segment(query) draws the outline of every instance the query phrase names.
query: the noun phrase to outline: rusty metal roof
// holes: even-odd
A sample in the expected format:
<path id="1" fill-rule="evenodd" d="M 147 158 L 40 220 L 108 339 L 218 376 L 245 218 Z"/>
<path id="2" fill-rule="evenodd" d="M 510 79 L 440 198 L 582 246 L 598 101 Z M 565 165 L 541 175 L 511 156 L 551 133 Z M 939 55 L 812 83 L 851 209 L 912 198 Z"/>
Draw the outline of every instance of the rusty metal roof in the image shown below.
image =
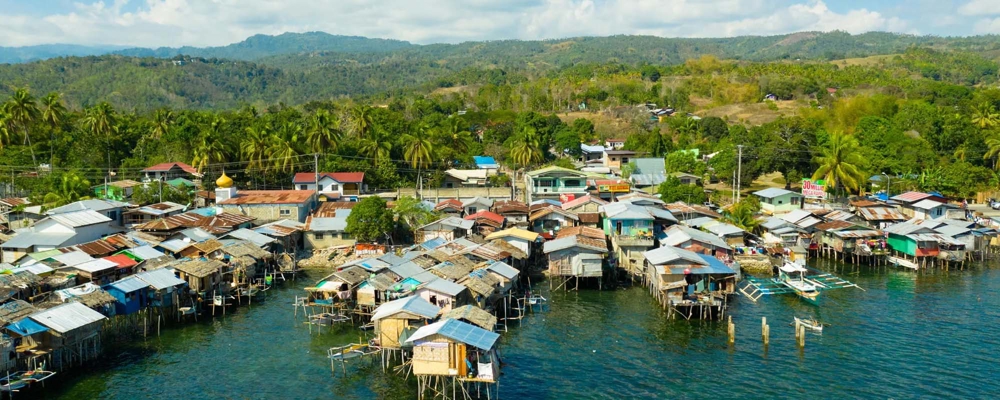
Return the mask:
<path id="1" fill-rule="evenodd" d="M 236 197 L 217 203 L 222 205 L 263 204 L 268 205 L 275 204 L 302 204 L 310 201 L 315 193 L 314 191 L 302 190 L 246 190 L 238 192 Z"/>
<path id="2" fill-rule="evenodd" d="M 835 221 L 826 222 L 819 224 L 815 225 L 815 228 L 820 231 L 835 231 L 844 229 L 856 225 L 853 223 L 841 220 L 833 220 Z"/>
<path id="3" fill-rule="evenodd" d="M 506 214 L 510 213 L 517 214 L 526 214 L 530 211 L 528 205 L 522 202 L 514 200 L 502 200 L 494 203 L 493 212 L 500 214 Z"/>
<path id="4" fill-rule="evenodd" d="M 891 199 L 900 202 L 908 203 L 912 203 L 934 196 L 927 193 L 912 191 L 891 197 Z"/>
<path id="5" fill-rule="evenodd" d="M 906 221 L 908 218 L 897 209 L 893 207 L 869 207 L 867 208 L 858 208 L 856 211 L 861 217 L 867 221 Z"/>
<path id="6" fill-rule="evenodd" d="M 589 238 L 602 240 L 605 239 L 605 233 L 600 229 L 591 227 L 579 226 L 564 228 L 557 233 L 556 238 L 561 238 L 569 236 L 580 236 Z"/>

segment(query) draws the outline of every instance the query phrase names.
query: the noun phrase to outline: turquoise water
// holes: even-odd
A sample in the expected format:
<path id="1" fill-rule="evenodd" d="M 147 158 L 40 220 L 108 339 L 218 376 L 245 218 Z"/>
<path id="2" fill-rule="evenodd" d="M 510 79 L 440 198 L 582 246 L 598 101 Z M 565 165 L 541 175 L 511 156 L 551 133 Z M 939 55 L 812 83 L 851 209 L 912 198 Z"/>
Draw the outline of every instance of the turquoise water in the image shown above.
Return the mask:
<path id="1" fill-rule="evenodd" d="M 506 364 L 500 390 L 502 398 L 539 399 L 596 398 L 763 398 L 801 396 L 828 398 L 994 398 L 1000 390 L 996 375 L 1000 344 L 996 331 L 1000 318 L 1000 270 L 983 268 L 950 272 L 866 271 L 840 274 L 864 287 L 825 292 L 820 306 L 812 306 L 791 296 L 763 297 L 758 305 L 739 297 L 730 309 L 737 327 L 735 347 L 728 346 L 725 323 L 667 320 L 666 314 L 643 288 L 608 291 L 557 292 L 548 294 L 550 306 L 545 312 L 534 314 L 502 335 L 502 350 Z M 57 399 L 228 398 L 359 398 L 416 398 L 414 385 L 365 362 L 348 368 L 355 370 L 348 378 L 332 375 L 326 355 L 327 348 L 359 340 L 357 329 L 310 334 L 303 322 L 292 317 L 291 302 L 310 278 L 272 291 L 266 303 L 244 307 L 222 318 L 168 329 L 161 336 L 118 347 L 100 364 L 80 373 L 57 375 L 59 381 L 35 395 Z M 809 334 L 804 352 L 796 348 L 791 317 L 815 317 L 828 325 L 822 335 Z M 765 352 L 759 336 L 762 315 L 771 323 L 771 344 Z"/>

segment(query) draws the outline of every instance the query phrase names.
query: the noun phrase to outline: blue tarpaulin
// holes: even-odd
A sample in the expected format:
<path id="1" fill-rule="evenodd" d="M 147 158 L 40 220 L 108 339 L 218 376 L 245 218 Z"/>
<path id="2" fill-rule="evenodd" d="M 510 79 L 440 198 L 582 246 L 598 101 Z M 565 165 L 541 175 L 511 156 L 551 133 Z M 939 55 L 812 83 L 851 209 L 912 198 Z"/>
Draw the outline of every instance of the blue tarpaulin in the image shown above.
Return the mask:
<path id="1" fill-rule="evenodd" d="M 29 318 L 25 318 L 19 321 L 14 322 L 6 326 L 5 329 L 22 337 L 48 331 L 48 328 L 40 324 Z"/>

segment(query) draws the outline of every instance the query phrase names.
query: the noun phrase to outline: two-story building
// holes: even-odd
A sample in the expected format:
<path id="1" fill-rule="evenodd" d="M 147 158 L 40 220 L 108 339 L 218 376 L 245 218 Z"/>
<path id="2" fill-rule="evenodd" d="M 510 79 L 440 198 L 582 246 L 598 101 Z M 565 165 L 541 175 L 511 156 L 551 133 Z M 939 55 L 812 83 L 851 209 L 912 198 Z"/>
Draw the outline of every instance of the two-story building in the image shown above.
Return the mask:
<path id="1" fill-rule="evenodd" d="M 613 169 L 619 169 L 623 166 L 631 162 L 631 159 L 635 158 L 636 152 L 628 150 L 608 150 L 604 152 L 604 166 Z"/>
<path id="2" fill-rule="evenodd" d="M 303 223 L 312 211 L 316 203 L 316 196 L 315 191 L 303 190 L 250 190 L 238 192 L 232 180 L 224 174 L 216 181 L 217 189 L 215 190 L 217 207 L 228 213 L 248 216 L 256 218 L 256 222 L 262 224 L 284 219 L 289 219 Z"/>
<path id="3" fill-rule="evenodd" d="M 758 197 L 761 205 L 761 211 L 770 215 L 784 214 L 796 210 L 801 209 L 804 197 L 800 194 L 779 188 L 769 188 L 752 193 Z"/>
<path id="4" fill-rule="evenodd" d="M 359 196 L 365 191 L 364 182 L 364 172 L 320 172 L 318 175 L 314 172 L 304 172 L 302 173 L 296 173 L 293 178 L 293 184 L 297 190 L 308 191 L 317 191 L 317 179 L 318 177 L 319 195 L 318 201 L 358 201 Z"/>
<path id="5" fill-rule="evenodd" d="M 530 204 L 536 200 L 545 199 L 559 199 L 561 195 L 567 194 L 576 197 L 582 196 L 588 193 L 587 186 L 587 179 L 589 175 L 586 173 L 565 168 L 552 166 L 528 172 L 525 175 L 525 184 L 526 202 Z"/>
<path id="6" fill-rule="evenodd" d="M 160 180 L 165 181 L 171 180 L 177 178 L 194 179 L 203 176 L 194 167 L 182 162 L 172 162 L 159 164 L 146 168 L 141 171 L 145 176 L 145 180 L 150 181 Z"/>

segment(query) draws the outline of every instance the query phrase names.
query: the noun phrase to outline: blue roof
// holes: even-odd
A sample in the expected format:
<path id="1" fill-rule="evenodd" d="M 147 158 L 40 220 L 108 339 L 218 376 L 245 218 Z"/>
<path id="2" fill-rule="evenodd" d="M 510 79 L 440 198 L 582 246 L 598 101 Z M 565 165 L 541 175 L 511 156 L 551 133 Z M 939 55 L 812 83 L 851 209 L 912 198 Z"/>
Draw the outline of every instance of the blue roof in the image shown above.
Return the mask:
<path id="1" fill-rule="evenodd" d="M 149 284 L 138 278 L 134 276 L 111 283 L 109 286 L 120 291 L 124 293 L 129 293 L 141 290 L 146 288 L 150 286 Z"/>
<path id="2" fill-rule="evenodd" d="M 707 266 L 692 271 L 692 273 L 711 274 L 736 274 L 735 271 L 720 260 L 713 256 L 702 254 L 697 254 L 707 262 Z"/>
<path id="3" fill-rule="evenodd" d="M 438 237 L 427 241 L 421 244 L 420 246 L 427 250 L 432 250 L 443 245 L 447 242 L 444 238 Z"/>
<path id="4" fill-rule="evenodd" d="M 29 336 L 38 333 L 48 331 L 48 328 L 40 324 L 29 318 L 24 318 L 19 321 L 14 322 L 6 326 L 5 329 L 21 336 Z"/>
<path id="5" fill-rule="evenodd" d="M 493 157 L 485 156 L 473 156 L 474 160 L 478 168 L 483 169 L 497 169 L 499 166 Z"/>
<path id="6" fill-rule="evenodd" d="M 447 319 L 420 328 L 412 335 L 408 338 L 407 342 L 422 343 L 422 339 L 435 335 L 440 335 L 464 344 L 472 346 L 485 351 L 489 350 L 493 347 L 500 335 L 494 332 L 488 331 L 477 326 L 453 319 Z"/>
<path id="7" fill-rule="evenodd" d="M 189 212 L 197 214 L 201 216 L 207 217 L 211 217 L 217 215 L 217 210 L 214 208 L 210 207 L 206 207 L 204 208 L 200 208 L 192 210 L 189 211 Z"/>

